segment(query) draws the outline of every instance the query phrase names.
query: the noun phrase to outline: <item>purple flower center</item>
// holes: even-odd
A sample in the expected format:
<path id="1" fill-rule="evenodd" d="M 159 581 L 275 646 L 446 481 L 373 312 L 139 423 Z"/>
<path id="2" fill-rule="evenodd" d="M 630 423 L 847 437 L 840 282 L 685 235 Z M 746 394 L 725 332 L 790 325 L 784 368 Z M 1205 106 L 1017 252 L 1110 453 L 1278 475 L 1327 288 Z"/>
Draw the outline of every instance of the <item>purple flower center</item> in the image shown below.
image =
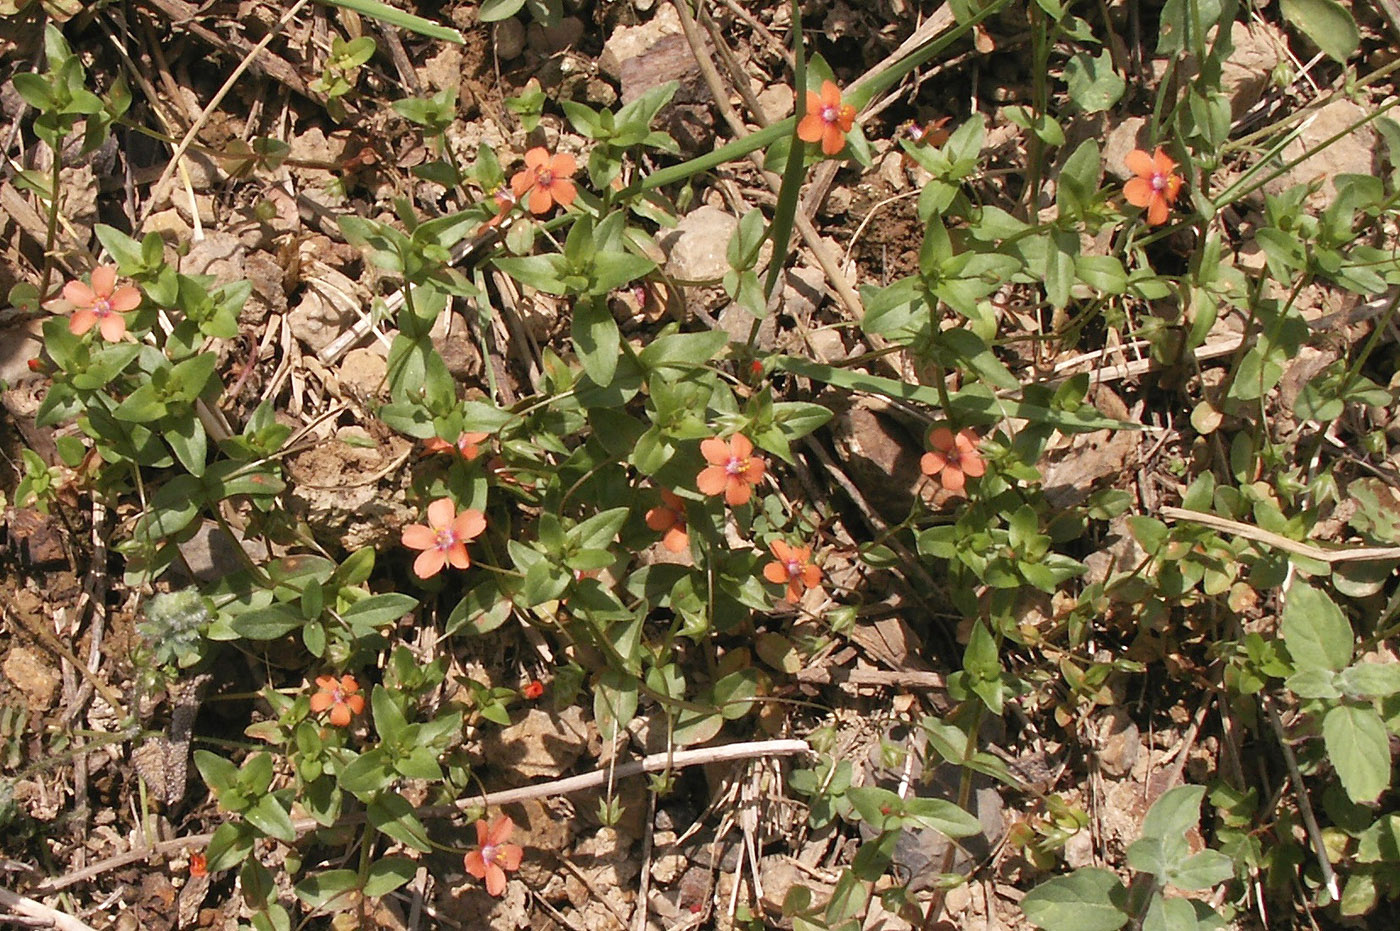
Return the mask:
<path id="1" fill-rule="evenodd" d="M 496 845 L 490 844 L 482 845 L 481 852 L 483 862 L 489 865 L 493 863 L 496 855 Z"/>
<path id="2" fill-rule="evenodd" d="M 731 457 L 725 466 L 725 470 L 728 475 L 735 476 L 742 475 L 747 469 L 747 460 L 736 457 Z"/>
<path id="3" fill-rule="evenodd" d="M 1167 176 L 1161 173 L 1154 173 L 1151 180 L 1151 186 L 1155 192 L 1164 190 L 1167 185 L 1168 180 Z"/>
<path id="4" fill-rule="evenodd" d="M 829 124 L 833 124 L 837 121 L 839 114 L 839 106 L 828 104 L 822 107 L 820 114 L 823 121 Z"/>
<path id="5" fill-rule="evenodd" d="M 786 564 L 786 569 L 789 576 L 794 578 L 800 575 L 802 568 L 800 563 L 795 559 L 789 559 Z"/>
<path id="6" fill-rule="evenodd" d="M 552 170 L 548 169 L 541 169 L 537 172 L 536 179 L 537 184 L 542 187 L 550 187 L 554 179 Z"/>
<path id="7" fill-rule="evenodd" d="M 456 535 L 451 527 L 445 527 L 438 530 L 436 534 L 436 541 L 435 545 L 437 549 L 442 550 L 450 549 L 457 541 Z"/>
<path id="8" fill-rule="evenodd" d="M 99 297 L 95 299 L 91 308 L 94 313 L 100 318 L 104 317 L 112 313 L 113 309 L 109 298 Z"/>

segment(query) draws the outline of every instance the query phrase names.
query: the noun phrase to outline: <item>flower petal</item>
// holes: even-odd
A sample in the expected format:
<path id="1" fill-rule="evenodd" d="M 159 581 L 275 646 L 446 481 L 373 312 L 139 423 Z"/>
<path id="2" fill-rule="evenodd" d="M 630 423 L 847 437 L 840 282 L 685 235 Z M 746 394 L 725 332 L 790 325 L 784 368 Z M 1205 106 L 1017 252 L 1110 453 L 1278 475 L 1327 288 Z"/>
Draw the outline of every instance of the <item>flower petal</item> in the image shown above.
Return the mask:
<path id="1" fill-rule="evenodd" d="M 658 506 L 650 509 L 646 512 L 645 519 L 646 526 L 653 531 L 658 532 L 670 530 L 676 524 L 678 516 L 671 508 Z"/>
<path id="2" fill-rule="evenodd" d="M 828 125 L 825 129 L 822 139 L 822 150 L 824 154 L 830 156 L 838 154 L 844 149 L 846 142 L 845 136 L 836 125 Z"/>
<path id="3" fill-rule="evenodd" d="M 839 87 L 833 82 L 829 80 L 824 80 L 821 89 L 821 103 L 826 106 L 830 106 L 839 107 L 841 103 L 841 93 Z"/>
<path id="4" fill-rule="evenodd" d="M 93 289 L 85 283 L 80 281 L 72 281 L 65 284 L 62 293 L 64 298 L 79 308 L 90 307 L 96 302 L 97 296 Z"/>
<path id="5" fill-rule="evenodd" d="M 1145 207 L 1154 201 L 1154 191 L 1147 179 L 1140 177 L 1133 177 L 1124 186 L 1124 196 L 1126 201 L 1133 206 L 1140 207 Z"/>
<path id="6" fill-rule="evenodd" d="M 428 524 L 433 530 L 440 530 L 451 526 L 456 516 L 456 508 L 452 499 L 446 497 L 437 499 L 430 503 L 427 510 Z"/>
<path id="7" fill-rule="evenodd" d="M 117 275 L 115 267 L 111 266 L 99 266 L 94 268 L 90 277 L 92 289 L 98 297 L 110 298 L 113 292 Z"/>
<path id="8" fill-rule="evenodd" d="M 450 546 L 445 552 L 446 560 L 454 567 L 460 569 L 466 569 L 470 567 L 470 558 L 465 543 L 459 541 Z"/>
<path id="9" fill-rule="evenodd" d="M 786 563 L 794 558 L 793 548 L 785 541 L 781 539 L 775 539 L 770 542 L 770 550 L 773 554 L 775 558 L 781 562 Z"/>
<path id="10" fill-rule="evenodd" d="M 1167 222 L 1169 218 L 1170 212 L 1169 204 L 1164 197 L 1158 196 L 1153 198 L 1148 207 L 1147 221 L 1149 225 L 1154 226 L 1161 225 Z"/>
<path id="11" fill-rule="evenodd" d="M 328 691 L 318 691 L 310 698 L 310 710 L 314 713 L 320 713 L 328 709 L 335 703 L 333 694 Z"/>
<path id="12" fill-rule="evenodd" d="M 136 309 L 141 303 L 141 293 L 137 288 L 128 285 L 116 290 L 110 299 L 110 305 L 113 310 L 119 312 L 126 312 Z"/>
<path id="13" fill-rule="evenodd" d="M 700 451 L 707 462 L 714 466 L 725 466 L 731 457 L 729 444 L 723 439 L 716 437 L 711 437 L 701 442 Z"/>
<path id="14" fill-rule="evenodd" d="M 561 207 L 568 207 L 576 198 L 576 188 L 573 182 L 564 178 L 556 178 L 549 188 L 549 192 L 555 202 Z"/>
<path id="15" fill-rule="evenodd" d="M 735 434 L 730 441 L 730 448 L 733 454 L 736 458 L 743 459 L 749 458 L 754 453 L 754 445 L 747 437 L 742 434 Z"/>
<path id="16" fill-rule="evenodd" d="M 486 529 L 486 520 L 483 513 L 474 509 L 469 509 L 458 515 L 451 525 L 456 538 L 463 540 L 472 540 L 479 536 Z"/>
<path id="17" fill-rule="evenodd" d="M 357 715 L 363 713 L 365 708 L 365 700 L 363 696 L 358 694 L 346 696 L 344 703 L 347 708 L 353 713 Z"/>
<path id="18" fill-rule="evenodd" d="M 535 177 L 532 171 L 523 170 L 514 174 L 511 179 L 511 189 L 516 198 L 521 197 L 535 185 Z"/>
<path id="19" fill-rule="evenodd" d="M 432 577 L 442 570 L 446 560 L 445 552 L 435 547 L 423 551 L 415 560 L 413 566 L 414 574 L 419 578 L 425 580 Z"/>
<path id="20" fill-rule="evenodd" d="M 109 313 L 101 318 L 99 324 L 99 330 L 103 338 L 109 342 L 116 342 L 122 339 L 126 331 L 126 322 L 124 317 L 117 313 Z"/>
<path id="21" fill-rule="evenodd" d="M 554 201 L 550 191 L 546 188 L 535 186 L 531 191 L 527 200 L 527 208 L 532 214 L 541 215 L 547 213 L 552 209 Z"/>
<path id="22" fill-rule="evenodd" d="M 818 586 L 822 578 L 822 571 L 819 567 L 809 564 L 803 567 L 801 577 L 804 585 L 808 588 L 813 588 Z"/>
<path id="23" fill-rule="evenodd" d="M 1163 175 L 1168 175 L 1174 172 L 1178 164 L 1169 157 L 1160 146 L 1155 151 L 1153 159 L 1155 171 Z"/>
<path id="24" fill-rule="evenodd" d="M 516 844 L 499 844 L 496 849 L 495 861 L 506 871 L 513 871 L 519 868 L 523 857 L 523 848 Z"/>
<path id="25" fill-rule="evenodd" d="M 1152 156 L 1143 150 L 1135 149 L 1128 154 L 1125 159 L 1125 164 L 1129 171 L 1141 178 L 1150 178 L 1155 169 L 1155 162 Z"/>
<path id="26" fill-rule="evenodd" d="M 342 703 L 336 703 L 330 711 L 329 719 L 329 723 L 336 727 L 344 727 L 348 725 L 352 719 L 352 715 L 349 709 Z"/>
<path id="27" fill-rule="evenodd" d="M 929 442 L 935 451 L 948 452 L 955 448 L 955 440 L 954 435 L 951 430 L 946 427 L 939 427 L 930 433 Z"/>
<path id="28" fill-rule="evenodd" d="M 664 548 L 673 553 L 680 553 L 689 549 L 689 540 L 688 535 L 683 524 L 668 529 L 662 539 Z"/>
<path id="29" fill-rule="evenodd" d="M 475 824 L 475 828 L 477 836 L 477 842 L 478 846 L 485 847 L 488 843 L 489 830 L 488 823 L 483 819 L 478 819 Z"/>
<path id="30" fill-rule="evenodd" d="M 963 457 L 960 463 L 960 470 L 968 476 L 979 477 L 985 474 L 985 462 L 979 454 L 973 454 L 969 456 Z"/>
<path id="31" fill-rule="evenodd" d="M 789 581 L 789 574 L 784 563 L 775 561 L 769 563 L 764 566 L 763 573 L 764 578 L 768 581 L 775 584 L 783 584 Z"/>
<path id="32" fill-rule="evenodd" d="M 69 326 L 70 332 L 74 335 L 80 336 L 87 332 L 97 322 L 98 318 L 95 312 L 86 308 L 82 308 L 75 311 L 70 318 Z"/>
<path id="33" fill-rule="evenodd" d="M 550 164 L 549 171 L 557 178 L 567 178 L 573 175 L 577 169 L 577 162 L 572 154 L 565 152 L 555 154 Z"/>
<path id="34" fill-rule="evenodd" d="M 435 547 L 437 538 L 435 532 L 427 526 L 420 524 L 410 524 L 403 528 L 401 534 L 401 544 L 409 549 L 424 550 Z"/>
<path id="35" fill-rule="evenodd" d="M 493 862 L 486 865 L 486 887 L 488 894 L 494 897 L 498 897 L 504 894 L 507 881 L 503 870 Z"/>
<path id="36" fill-rule="evenodd" d="M 926 475 L 932 477 L 938 475 L 947 465 L 947 458 L 945 454 L 939 451 L 935 451 L 924 454 L 921 458 L 920 463 L 921 472 Z"/>
<path id="37" fill-rule="evenodd" d="M 941 472 L 941 482 L 944 488 L 955 492 L 964 490 L 965 485 L 965 479 L 963 471 L 958 467 L 950 465 Z"/>
<path id="38" fill-rule="evenodd" d="M 494 846 L 502 844 L 509 838 L 515 827 L 512 819 L 507 815 L 502 814 L 492 821 L 488 828 L 486 844 Z"/>
<path id="39" fill-rule="evenodd" d="M 729 477 L 723 467 L 718 465 L 713 465 L 701 471 L 697 476 L 696 482 L 698 490 L 705 495 L 717 495 L 726 491 Z"/>
<path id="40" fill-rule="evenodd" d="M 797 135 L 800 140 L 809 143 L 814 143 L 823 139 L 826 125 L 816 110 L 809 105 L 809 110 L 799 123 L 797 129 Z"/>
<path id="41" fill-rule="evenodd" d="M 747 504 L 751 496 L 751 486 L 740 480 L 730 479 L 725 490 L 726 502 L 732 507 L 738 507 Z"/>
<path id="42" fill-rule="evenodd" d="M 547 167 L 550 163 L 550 156 L 548 150 L 543 147 L 534 147 L 526 151 L 524 158 L 527 168 L 536 170 L 543 169 Z"/>
<path id="43" fill-rule="evenodd" d="M 486 865 L 480 851 L 474 850 L 467 853 L 464 858 L 464 866 L 468 874 L 478 879 L 483 879 L 486 874 Z"/>

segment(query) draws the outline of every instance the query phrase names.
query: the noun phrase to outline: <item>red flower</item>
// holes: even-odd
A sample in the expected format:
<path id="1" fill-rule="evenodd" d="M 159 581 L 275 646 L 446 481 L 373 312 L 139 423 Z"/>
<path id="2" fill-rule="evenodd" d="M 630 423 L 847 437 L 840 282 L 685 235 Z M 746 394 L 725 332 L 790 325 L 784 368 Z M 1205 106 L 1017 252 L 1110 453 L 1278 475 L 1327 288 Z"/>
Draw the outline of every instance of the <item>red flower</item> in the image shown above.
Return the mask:
<path id="1" fill-rule="evenodd" d="M 811 143 L 820 142 L 823 153 L 829 156 L 838 154 L 846 146 L 846 135 L 852 128 L 856 111 L 854 105 L 842 104 L 840 89 L 830 80 L 823 82 L 820 95 L 809 90 L 807 94 L 806 113 L 796 129 L 799 139 Z"/>
<path id="2" fill-rule="evenodd" d="M 537 680 L 533 680 L 522 687 L 521 692 L 522 696 L 528 700 L 535 700 L 541 697 L 544 692 L 544 687 L 542 683 Z"/>
<path id="3" fill-rule="evenodd" d="M 922 472 L 931 477 L 939 477 L 943 486 L 950 491 L 957 492 L 964 490 L 967 476 L 980 477 L 985 473 L 985 463 L 977 448 L 978 437 L 970 430 L 965 428 L 955 435 L 945 426 L 934 430 L 930 437 L 930 443 L 934 449 L 922 457 L 920 465 Z"/>
<path id="4" fill-rule="evenodd" d="M 1147 223 L 1153 226 L 1165 223 L 1169 216 L 1170 208 L 1179 194 L 1184 181 L 1175 173 L 1176 163 L 1165 154 L 1162 148 L 1158 147 L 1153 156 L 1142 150 L 1133 150 L 1126 158 L 1126 165 L 1136 176 L 1125 183 L 1124 196 L 1128 203 L 1134 206 L 1147 208 Z"/>
<path id="5" fill-rule="evenodd" d="M 741 506 L 749 501 L 753 486 L 762 480 L 766 467 L 765 460 L 753 455 L 753 443 L 741 434 L 736 434 L 728 441 L 716 437 L 704 440 L 701 444 L 701 451 L 709 466 L 697 475 L 697 487 L 703 494 L 716 495 L 723 493 L 729 506 Z"/>
<path id="6" fill-rule="evenodd" d="M 794 604 L 799 601 L 804 591 L 819 586 L 822 576 L 820 568 L 811 564 L 811 547 L 794 547 L 782 540 L 776 539 L 770 543 L 770 549 L 775 559 L 764 567 L 763 574 L 765 579 L 775 584 L 786 585 L 786 600 Z"/>
<path id="7" fill-rule="evenodd" d="M 486 524 L 485 517 L 480 511 L 469 509 L 458 514 L 451 498 L 441 498 L 432 502 L 427 509 L 428 525 L 412 524 L 403 527 L 400 541 L 407 548 L 423 550 L 414 561 L 413 572 L 422 580 L 436 575 L 448 563 L 459 569 L 467 569 L 471 564 L 465 543 L 474 539 L 484 531 Z"/>
<path id="8" fill-rule="evenodd" d="M 669 490 L 661 489 L 662 504 L 648 510 L 645 516 L 646 524 L 651 530 L 664 533 L 662 543 L 667 550 L 674 553 L 684 552 L 689 547 L 684 500 Z"/>
<path id="9" fill-rule="evenodd" d="M 116 269 L 110 266 L 99 266 L 91 272 L 91 286 L 78 281 L 68 282 L 63 289 L 63 297 L 75 306 L 68 328 L 75 335 L 83 335 L 96 324 L 103 339 L 112 342 L 120 340 L 126 332 L 126 321 L 122 314 L 139 306 L 142 297 L 138 289 L 129 285 L 115 289 Z"/>
<path id="10" fill-rule="evenodd" d="M 473 461 L 481 452 L 480 445 L 491 435 L 487 433 L 463 432 L 458 438 L 455 444 L 437 437 L 430 438 L 424 442 L 424 455 L 444 454 L 455 454 L 465 461 Z"/>
<path id="11" fill-rule="evenodd" d="M 313 695 L 310 701 L 310 708 L 313 713 L 320 713 L 330 709 L 329 721 L 332 726 L 341 727 L 348 725 L 354 716 L 363 713 L 365 706 L 364 697 L 359 694 L 360 687 L 355 678 L 347 673 L 338 680 L 332 675 L 319 676 L 316 681 L 319 691 Z"/>
<path id="12" fill-rule="evenodd" d="M 207 859 L 205 854 L 197 852 L 190 853 L 189 871 L 189 875 L 195 878 L 208 876 Z"/>
<path id="13" fill-rule="evenodd" d="M 577 169 L 576 159 L 568 153 L 558 153 L 551 157 L 544 147 L 535 147 L 525 153 L 525 168 L 514 175 L 511 180 L 511 189 L 517 199 L 529 195 L 526 205 L 530 213 L 538 215 L 548 213 L 556 203 L 563 208 L 569 206 L 576 197 L 576 186 L 569 179 Z"/>
<path id="14" fill-rule="evenodd" d="M 465 870 L 476 879 L 485 879 L 487 892 L 494 897 L 504 894 L 506 884 L 506 871 L 513 871 L 519 868 L 523 855 L 523 850 L 519 845 L 504 843 L 515 827 L 512 821 L 507 815 L 501 815 L 488 826 L 486 820 L 477 820 L 476 827 L 479 849 L 468 852 L 464 857 Z"/>

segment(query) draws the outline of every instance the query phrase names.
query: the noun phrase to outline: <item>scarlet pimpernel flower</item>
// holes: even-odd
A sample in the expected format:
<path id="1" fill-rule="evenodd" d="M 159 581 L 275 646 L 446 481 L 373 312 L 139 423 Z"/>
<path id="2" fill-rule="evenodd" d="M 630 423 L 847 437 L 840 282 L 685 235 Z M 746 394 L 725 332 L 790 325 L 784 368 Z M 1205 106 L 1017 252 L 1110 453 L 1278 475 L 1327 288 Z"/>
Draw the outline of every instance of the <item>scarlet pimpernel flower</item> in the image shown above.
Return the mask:
<path id="1" fill-rule="evenodd" d="M 456 455 L 465 461 L 471 461 L 477 458 L 481 452 L 481 444 L 487 440 L 490 434 L 474 432 L 465 432 L 460 435 L 455 443 L 436 437 L 429 438 L 424 443 L 424 455 L 446 454 Z"/>
<path id="2" fill-rule="evenodd" d="M 422 580 L 436 575 L 447 563 L 462 570 L 470 567 L 470 558 L 465 545 L 484 531 L 486 524 L 484 514 L 472 508 L 458 513 L 451 498 L 441 498 L 432 502 L 427 509 L 428 525 L 412 524 L 403 527 L 401 542 L 406 548 L 423 550 L 414 561 L 413 572 Z"/>
<path id="3" fill-rule="evenodd" d="M 840 90 L 832 81 L 823 81 L 820 94 L 808 90 L 805 115 L 798 125 L 797 132 L 799 139 L 811 143 L 820 142 L 823 153 L 829 156 L 838 154 L 846 145 L 846 135 L 852 128 L 856 112 L 854 105 L 842 103 Z"/>
<path id="4" fill-rule="evenodd" d="M 786 600 L 790 603 L 797 603 L 805 590 L 815 588 L 820 584 L 822 573 L 820 568 L 811 563 L 811 547 L 795 547 L 780 539 L 770 542 L 770 550 L 775 558 L 773 562 L 766 564 L 763 571 L 764 578 L 773 583 L 786 586 Z"/>
<path id="5" fill-rule="evenodd" d="M 754 455 L 753 443 L 740 433 L 727 440 L 716 437 L 703 440 L 699 449 L 709 465 L 697 475 L 697 487 L 705 495 L 724 494 L 727 504 L 736 507 L 745 504 L 750 500 L 752 488 L 761 481 L 766 469 L 766 460 Z"/>
<path id="6" fill-rule="evenodd" d="M 116 268 L 109 266 L 99 266 L 92 271 L 90 285 L 79 281 L 68 282 L 63 289 L 63 297 L 75 307 L 69 322 L 70 333 L 81 336 L 96 324 L 103 339 L 112 342 L 120 340 L 126 332 L 126 321 L 123 314 L 138 307 L 141 301 L 141 292 L 130 284 L 116 289 Z"/>
<path id="7" fill-rule="evenodd" d="M 359 694 L 360 686 L 354 677 L 347 674 L 339 678 L 329 675 L 321 676 L 316 679 L 318 690 L 310 700 L 310 710 L 317 714 L 330 710 L 329 721 L 333 726 L 342 727 L 348 725 L 354 716 L 364 712 L 365 702 L 363 695 Z"/>
<path id="8" fill-rule="evenodd" d="M 955 434 L 945 426 L 934 430 L 929 438 L 933 450 L 922 457 L 920 464 L 922 473 L 938 480 L 948 491 L 961 492 L 965 487 L 967 477 L 981 477 L 985 472 L 985 463 L 977 447 L 978 439 L 970 429 L 964 429 Z"/>
<path id="9" fill-rule="evenodd" d="M 524 698 L 528 700 L 535 700 L 541 697 L 544 692 L 544 685 L 538 680 L 533 680 L 521 688 L 521 693 Z"/>
<path id="10" fill-rule="evenodd" d="M 477 820 L 476 825 L 478 848 L 465 854 L 464 863 L 466 871 L 475 878 L 485 880 L 487 892 L 494 897 L 504 894 L 507 879 L 505 873 L 519 868 L 523 857 L 523 850 L 518 844 L 505 843 L 514 829 L 513 819 L 501 814 L 488 825 L 485 820 Z"/>
<path id="11" fill-rule="evenodd" d="M 684 499 L 664 488 L 661 492 L 662 504 L 648 510 L 645 516 L 645 522 L 649 529 L 663 534 L 662 543 L 669 552 L 678 553 L 685 551 L 689 546 Z"/>
<path id="12" fill-rule="evenodd" d="M 570 179 L 577 169 L 577 163 L 573 156 L 567 153 L 558 153 L 552 156 L 542 147 L 535 147 L 525 153 L 525 167 L 511 178 L 511 190 L 517 198 L 526 198 L 526 206 L 530 213 L 540 215 L 547 213 L 557 204 L 562 207 L 568 207 L 578 194 L 574 184 Z"/>
<path id="13" fill-rule="evenodd" d="M 1183 184 L 1182 178 L 1175 173 L 1176 164 L 1159 146 L 1152 155 L 1142 150 L 1133 150 L 1126 158 L 1126 166 L 1137 176 L 1125 182 L 1124 195 L 1128 203 L 1134 206 L 1147 208 L 1147 223 L 1152 226 L 1164 224 L 1169 216 L 1171 207 L 1178 195 Z"/>

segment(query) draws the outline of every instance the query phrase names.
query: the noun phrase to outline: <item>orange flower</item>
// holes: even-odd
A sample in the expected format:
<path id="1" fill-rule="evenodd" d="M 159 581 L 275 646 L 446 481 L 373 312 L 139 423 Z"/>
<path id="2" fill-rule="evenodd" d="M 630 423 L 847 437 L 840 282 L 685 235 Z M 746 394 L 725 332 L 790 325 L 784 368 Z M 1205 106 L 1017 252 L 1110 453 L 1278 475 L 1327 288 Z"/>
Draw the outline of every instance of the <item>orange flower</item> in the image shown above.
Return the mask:
<path id="1" fill-rule="evenodd" d="M 522 696 L 528 700 L 535 700 L 541 697 L 544 691 L 544 686 L 539 680 L 533 680 L 522 687 L 521 692 Z"/>
<path id="2" fill-rule="evenodd" d="M 794 547 L 782 540 L 776 539 L 770 543 L 770 549 L 775 559 L 764 567 L 763 574 L 765 579 L 775 584 L 786 585 L 786 600 L 790 603 L 797 603 L 805 590 L 817 587 L 823 577 L 820 568 L 811 564 L 811 547 Z"/>
<path id="3" fill-rule="evenodd" d="M 753 443 L 741 434 L 736 434 L 728 441 L 715 437 L 704 440 L 699 448 L 709 465 L 697 475 L 697 487 L 703 493 L 709 495 L 724 494 L 729 506 L 741 506 L 749 501 L 753 487 L 762 480 L 766 467 L 765 460 L 753 455 Z"/>
<path id="4" fill-rule="evenodd" d="M 1124 187 L 1124 196 L 1128 203 L 1134 206 L 1147 208 L 1147 223 L 1153 226 L 1166 223 L 1170 209 L 1179 193 L 1184 181 L 1175 173 L 1176 163 L 1165 154 L 1162 148 L 1158 147 L 1153 156 L 1142 150 L 1133 150 L 1126 158 L 1126 166 L 1137 176 L 1127 181 Z"/>
<path id="5" fill-rule="evenodd" d="M 205 854 L 197 852 L 190 853 L 189 871 L 189 875 L 195 878 L 208 876 L 207 859 Z"/>
<path id="6" fill-rule="evenodd" d="M 511 818 L 502 814 L 488 826 L 486 820 L 477 820 L 476 827 L 479 849 L 468 852 L 464 857 L 465 870 L 476 879 L 485 879 L 487 892 L 494 897 L 504 894 L 506 884 L 506 871 L 513 871 L 519 868 L 523 855 L 523 850 L 519 845 L 504 843 L 515 827 Z"/>
<path id="7" fill-rule="evenodd" d="M 967 476 L 980 477 L 985 473 L 985 463 L 977 448 L 978 437 L 970 430 L 965 428 L 955 435 L 945 426 L 934 430 L 930 437 L 930 443 L 934 449 L 922 457 L 920 464 L 922 472 L 931 477 L 939 477 L 944 488 L 954 492 L 961 492 L 965 487 Z"/>
<path id="8" fill-rule="evenodd" d="M 830 80 L 823 82 L 820 95 L 809 90 L 807 94 L 806 113 L 796 129 L 799 139 L 811 143 L 820 142 L 823 153 L 829 156 L 838 154 L 846 145 L 845 135 L 851 130 L 856 112 L 855 107 L 849 104 L 842 105 L 840 89 Z"/>
<path id="9" fill-rule="evenodd" d="M 358 694 L 360 687 L 355 678 L 347 673 L 338 680 L 332 675 L 319 676 L 316 681 L 319 691 L 313 695 L 310 701 L 310 708 L 313 713 L 320 713 L 330 709 L 329 723 L 337 727 L 343 727 L 349 724 L 353 716 L 362 713 L 365 707 L 364 697 Z"/>
<path id="10" fill-rule="evenodd" d="M 75 306 L 69 325 L 70 332 L 76 335 L 83 335 L 96 324 L 103 339 L 112 342 L 120 340 L 126 332 L 126 321 L 122 314 L 139 306 L 142 297 L 138 289 L 129 285 L 115 289 L 116 269 L 110 266 L 100 266 L 91 271 L 91 286 L 78 281 L 68 282 L 63 289 L 63 297 Z"/>
<path id="11" fill-rule="evenodd" d="M 558 153 L 551 157 L 544 147 L 535 147 L 525 153 L 525 167 L 511 178 L 511 188 L 516 198 L 522 198 L 528 193 L 527 208 L 531 214 L 541 215 L 549 212 L 556 203 L 563 208 L 569 206 L 576 197 L 576 186 L 569 179 L 577 169 L 576 159 L 568 153 Z"/>
<path id="12" fill-rule="evenodd" d="M 669 490 L 661 489 L 662 504 L 648 510 L 645 516 L 646 524 L 651 530 L 664 533 L 662 543 L 667 550 L 674 553 L 684 552 L 689 547 L 684 500 Z"/>
<path id="13" fill-rule="evenodd" d="M 490 437 L 488 433 L 463 432 L 458 438 L 455 444 L 437 437 L 430 438 L 424 442 L 424 455 L 442 454 L 455 454 L 465 461 L 471 461 L 481 454 L 480 444 Z"/>
<path id="14" fill-rule="evenodd" d="M 453 501 L 449 498 L 441 498 L 432 502 L 427 509 L 428 525 L 412 524 L 403 527 L 400 541 L 407 548 L 423 550 L 414 561 L 413 571 L 421 579 L 427 579 L 435 575 L 448 563 L 459 569 L 467 569 L 471 564 L 465 543 L 474 539 L 484 531 L 486 524 L 484 514 L 472 508 L 457 514 Z"/>

